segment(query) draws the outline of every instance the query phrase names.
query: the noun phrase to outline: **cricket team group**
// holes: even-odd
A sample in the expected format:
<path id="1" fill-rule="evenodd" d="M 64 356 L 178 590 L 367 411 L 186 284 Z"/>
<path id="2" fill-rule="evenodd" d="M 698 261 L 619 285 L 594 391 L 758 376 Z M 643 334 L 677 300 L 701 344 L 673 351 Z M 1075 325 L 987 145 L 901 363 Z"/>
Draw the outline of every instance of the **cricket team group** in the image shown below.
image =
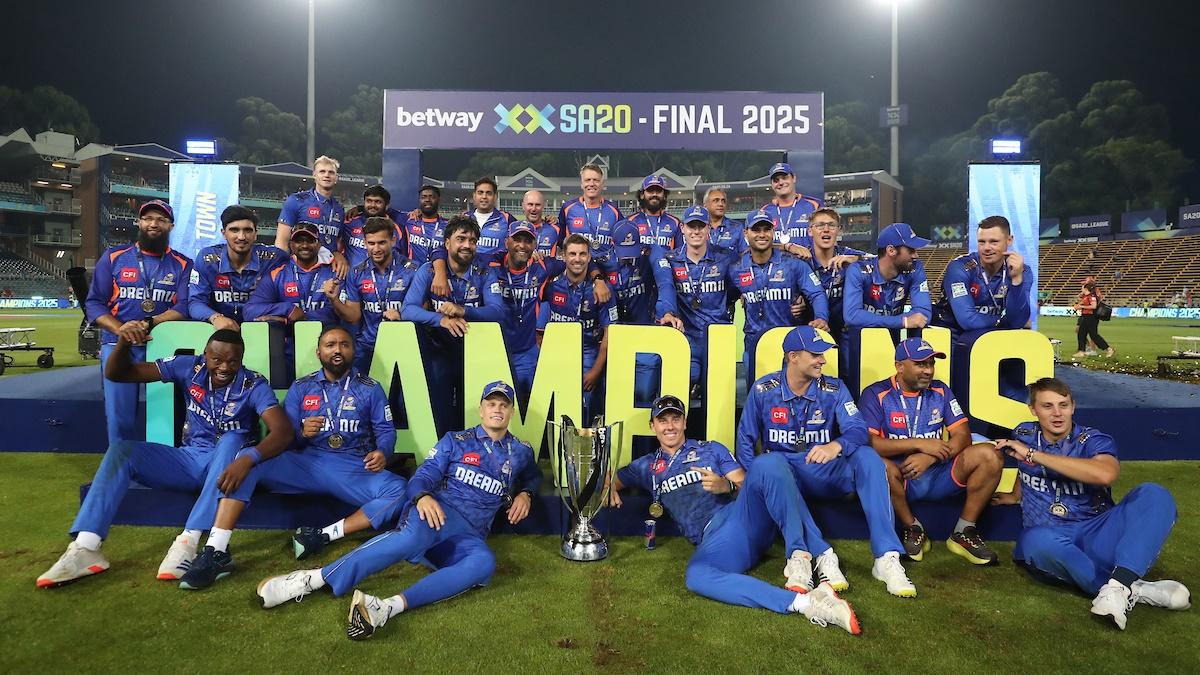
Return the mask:
<path id="1" fill-rule="evenodd" d="M 797 193 L 795 173 L 786 162 L 770 167 L 771 198 L 742 222 L 727 218 L 727 194 L 714 188 L 678 219 L 666 211 L 670 190 L 659 175 L 647 176 L 637 193 L 638 211 L 627 215 L 604 195 L 604 171 L 590 164 L 580 170 L 580 194 L 547 218 L 543 194 L 533 189 L 523 196 L 523 219 L 497 209 L 497 182 L 481 177 L 466 212 L 443 219 L 437 185 L 422 185 L 416 209 L 400 212 L 383 186 L 370 186 L 348 211 L 333 195 L 339 162 L 323 155 L 314 161 L 313 188 L 289 196 L 280 214 L 275 245 L 258 244 L 259 216 L 245 206 L 231 205 L 221 216 L 224 243 L 201 249 L 193 259 L 170 248 L 173 207 L 156 199 L 140 206 L 137 241 L 111 247 L 97 261 L 85 313 L 100 329 L 109 446 L 70 531 L 72 542 L 36 585 L 52 588 L 108 570 L 103 544 L 130 482 L 197 494 L 195 505 L 156 573 L 186 589 L 205 589 L 234 571 L 230 536 L 257 489 L 335 497 L 358 508 L 325 527 L 300 527 L 290 537 L 296 560 L 310 560 L 342 536 L 369 529 L 376 534 L 328 565 L 264 579 L 256 590 L 264 609 L 328 588 L 336 597 L 352 593 L 346 634 L 365 640 L 399 614 L 489 583 L 497 564 L 485 540 L 498 513 L 515 525 L 537 507 L 542 475 L 536 448 L 509 432 L 511 416 L 527 402 L 543 333 L 551 321 L 582 324 L 584 419 L 602 413 L 609 325 L 662 325 L 682 332 L 690 346 L 691 388 L 683 398 L 660 391 L 661 358 L 637 355 L 634 400 L 650 409 L 654 443 L 616 472 L 610 505 L 620 509 L 627 488 L 650 495 L 649 518 L 670 516 L 696 550 L 686 565 L 685 584 L 697 594 L 726 603 L 805 615 L 814 624 L 860 633 L 857 614 L 839 594 L 850 588 L 836 553 L 812 517 L 807 502 L 857 496 L 869 527 L 873 577 L 901 599 L 918 595 L 902 561 L 921 561 L 933 546 L 911 502 L 962 498 L 962 512 L 944 548 L 973 565 L 995 565 L 999 558 L 976 527 L 989 503 L 1020 503 L 1024 521 L 1012 558 L 1038 580 L 1072 586 L 1093 597 L 1090 611 L 1123 629 L 1135 604 L 1180 610 L 1190 607 L 1190 591 L 1178 581 L 1145 579 L 1177 518 L 1174 499 L 1160 484 L 1137 485 L 1118 504 L 1110 491 L 1120 472 L 1116 443 L 1104 431 L 1072 423 L 1075 401 L 1066 383 L 1049 377 L 1027 386 L 1032 417 L 999 441 L 973 435 L 961 404 L 935 370 L 944 356 L 918 335 L 925 326 L 945 326 L 956 336 L 973 331 L 1028 329 L 1033 273 L 1014 249 L 1009 221 L 994 215 L 977 224 L 977 250 L 950 262 L 935 306 L 918 251 L 928 243 L 903 222 L 883 228 L 869 253 L 839 244 L 841 217 L 818 198 Z M 368 376 L 382 321 L 417 323 L 421 362 L 426 370 L 440 439 L 408 479 L 388 469 L 398 448 L 392 406 L 381 384 Z M 687 436 L 689 407 L 704 400 L 707 327 L 731 322 L 738 301 L 745 313 L 746 393 L 733 448 Z M 244 367 L 243 322 L 270 322 L 294 364 L 296 322 L 320 321 L 316 372 L 294 376 L 281 405 L 267 377 Z M 137 440 L 139 385 L 172 382 L 187 401 L 180 447 Z M 513 380 L 463 392 L 464 335 L 476 321 L 500 324 Z M 843 364 L 858 363 L 859 330 L 876 327 L 893 331 L 896 375 L 862 387 L 846 365 L 841 379 L 823 374 L 827 351 L 836 346 Z M 207 321 L 215 328 L 201 353 L 145 360 L 154 325 L 178 320 Z M 402 561 L 425 565 L 431 572 L 392 597 L 374 597 L 355 588 L 362 579 Z M 783 340 L 780 370 L 754 379 L 754 355 L 760 337 L 778 327 L 792 327 Z M 779 584 L 749 574 L 781 535 L 786 557 Z M 1015 460 L 1020 478 L 1012 492 L 996 493 L 1006 456 Z M 465 406 L 477 402 L 481 424 L 461 430 Z"/>

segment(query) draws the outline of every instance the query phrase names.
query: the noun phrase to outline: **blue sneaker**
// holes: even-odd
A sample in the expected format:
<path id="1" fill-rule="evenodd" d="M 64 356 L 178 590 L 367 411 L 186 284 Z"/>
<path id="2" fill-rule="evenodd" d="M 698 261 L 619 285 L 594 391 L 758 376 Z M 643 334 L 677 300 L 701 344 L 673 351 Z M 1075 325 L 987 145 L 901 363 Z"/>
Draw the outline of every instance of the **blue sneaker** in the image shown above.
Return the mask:
<path id="1" fill-rule="evenodd" d="M 319 529 L 311 527 L 300 527 L 295 530 L 292 539 L 292 545 L 296 560 L 302 560 L 318 554 L 330 543 L 330 537 Z"/>
<path id="2" fill-rule="evenodd" d="M 205 546 L 201 552 L 193 561 L 190 568 L 180 580 L 180 588 L 187 590 L 199 590 L 209 587 L 216 581 L 230 575 L 233 571 L 235 566 L 231 556 L 227 551 L 217 551 L 211 546 Z"/>

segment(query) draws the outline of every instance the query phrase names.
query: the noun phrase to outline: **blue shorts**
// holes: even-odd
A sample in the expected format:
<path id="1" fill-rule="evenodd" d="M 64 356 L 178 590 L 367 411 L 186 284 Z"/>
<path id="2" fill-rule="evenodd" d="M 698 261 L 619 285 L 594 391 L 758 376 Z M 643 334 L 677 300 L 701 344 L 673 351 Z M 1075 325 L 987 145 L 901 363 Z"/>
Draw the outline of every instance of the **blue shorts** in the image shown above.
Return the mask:
<path id="1" fill-rule="evenodd" d="M 944 499 L 961 493 L 966 490 L 966 485 L 958 482 L 954 475 L 954 470 L 962 454 L 954 456 L 951 462 L 941 462 L 930 467 L 918 478 L 905 481 L 905 490 L 907 498 L 911 501 L 934 501 Z M 890 460 L 899 465 L 900 461 Z"/>

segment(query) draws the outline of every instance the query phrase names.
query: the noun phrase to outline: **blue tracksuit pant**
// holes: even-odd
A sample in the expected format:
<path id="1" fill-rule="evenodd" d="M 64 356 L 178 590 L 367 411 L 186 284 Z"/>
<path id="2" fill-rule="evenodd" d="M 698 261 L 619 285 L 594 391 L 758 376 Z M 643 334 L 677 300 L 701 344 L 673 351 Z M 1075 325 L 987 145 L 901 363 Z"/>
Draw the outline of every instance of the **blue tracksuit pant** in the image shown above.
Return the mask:
<path id="1" fill-rule="evenodd" d="M 861 504 L 867 521 L 873 555 L 878 557 L 888 552 L 903 550 L 895 529 L 895 517 L 891 502 L 884 461 L 869 446 L 861 446 L 851 453 L 824 464 L 806 463 L 803 453 L 784 453 L 803 494 L 813 499 L 839 499 L 850 493 L 856 493 Z M 754 462 L 762 461 L 760 456 Z"/>
<path id="2" fill-rule="evenodd" d="M 111 381 L 101 375 L 103 382 L 103 387 L 108 443 L 111 446 L 122 440 L 139 440 L 145 438 L 144 429 L 138 429 L 137 423 L 139 394 L 143 385 L 136 383 L 120 383 Z M 130 351 L 133 362 L 144 362 L 146 358 L 146 348 L 142 346 L 131 346 Z M 115 344 L 101 344 L 101 374 L 112 352 L 115 348 Z"/>

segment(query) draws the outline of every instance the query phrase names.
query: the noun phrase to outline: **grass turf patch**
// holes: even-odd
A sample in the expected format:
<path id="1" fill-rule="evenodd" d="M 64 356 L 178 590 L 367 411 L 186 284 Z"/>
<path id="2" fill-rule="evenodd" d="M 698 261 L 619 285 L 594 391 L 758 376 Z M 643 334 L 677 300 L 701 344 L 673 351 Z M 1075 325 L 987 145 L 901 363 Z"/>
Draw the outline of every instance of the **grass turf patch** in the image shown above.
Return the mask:
<path id="1" fill-rule="evenodd" d="M 1003 562 L 998 567 L 974 567 L 949 553 L 939 541 L 923 562 L 906 564 L 919 596 L 911 601 L 892 597 L 870 575 L 871 558 L 866 541 L 835 542 L 851 587 L 844 597 L 854 604 L 864 628 L 862 637 L 812 626 L 802 617 L 725 605 L 691 594 L 684 587 L 684 565 L 693 548 L 682 538 L 660 538 L 657 550 L 645 551 L 639 538 L 616 538 L 609 559 L 598 563 L 570 563 L 559 558 L 557 537 L 497 536 L 489 540 L 499 563 L 490 587 L 394 617 L 369 643 L 351 643 L 344 635 L 349 597 L 334 599 L 326 590 L 266 612 L 258 606 L 254 588 L 262 578 L 300 568 L 287 551 L 285 532 L 235 532 L 231 549 L 239 569 L 208 591 L 186 592 L 153 576 L 177 529 L 117 526 L 105 546 L 111 570 L 59 589 L 37 590 L 33 580 L 53 563 L 68 542 L 65 533 L 78 506 L 78 485 L 89 480 L 101 458 L 93 455 L 0 452 L 0 621 L 5 627 L 5 648 L 0 651 L 0 672 L 151 672 L 286 671 L 491 672 L 532 668 L 548 672 L 613 671 L 773 671 L 802 669 L 806 672 L 1036 670 L 1040 672 L 1068 670 L 1194 672 L 1200 650 L 1193 638 L 1200 630 L 1200 611 L 1173 612 L 1141 606 L 1134 610 L 1123 633 L 1091 616 L 1085 596 L 1037 584 L 1011 562 L 1011 543 L 995 543 Z M 1197 586 L 1193 571 L 1200 553 L 1200 525 L 1188 517 L 1200 503 L 1200 462 L 1127 462 L 1117 492 L 1149 479 L 1167 485 L 1179 503 L 1181 518 L 1150 578 L 1169 577 Z M 426 570 L 402 563 L 362 582 L 361 590 L 383 596 L 395 594 L 424 575 Z M 783 552 L 777 544 L 752 574 L 782 585 Z M 327 564 L 366 539 L 354 536 L 332 545 L 313 565 Z"/>

